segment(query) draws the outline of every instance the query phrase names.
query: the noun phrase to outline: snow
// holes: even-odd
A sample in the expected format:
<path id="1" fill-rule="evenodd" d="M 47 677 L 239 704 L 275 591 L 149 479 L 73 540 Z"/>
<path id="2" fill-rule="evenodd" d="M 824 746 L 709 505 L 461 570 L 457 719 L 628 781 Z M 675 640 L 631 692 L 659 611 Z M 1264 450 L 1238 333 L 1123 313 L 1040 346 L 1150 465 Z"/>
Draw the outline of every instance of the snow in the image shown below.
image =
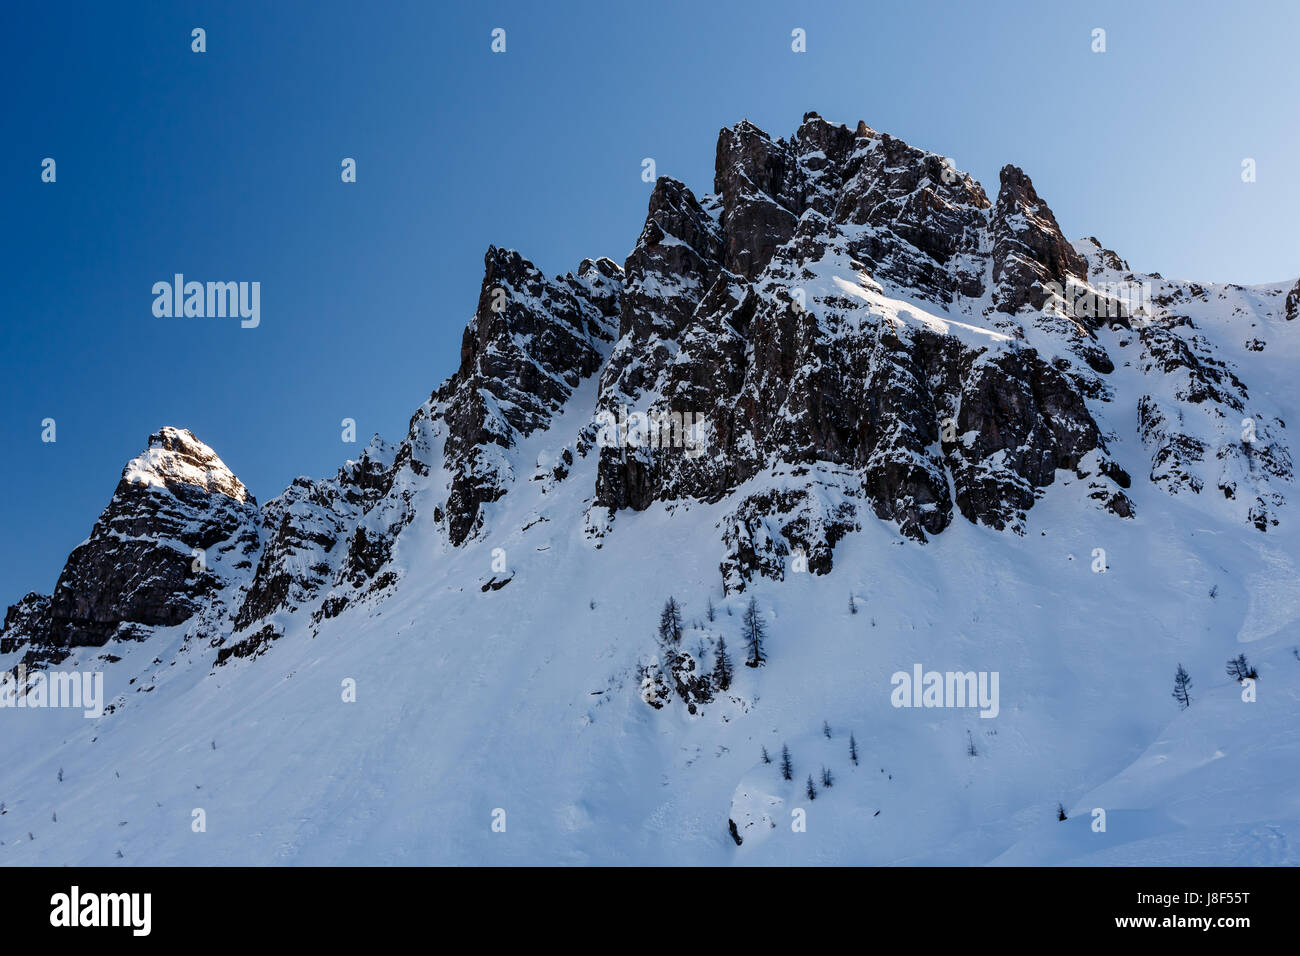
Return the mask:
<path id="1" fill-rule="evenodd" d="M 1294 535 L 1260 535 L 1136 482 L 1137 519 L 1126 522 L 1087 507 L 1079 481 L 1058 482 L 1030 513 L 1023 538 L 959 522 L 925 546 L 905 541 L 887 523 L 870 524 L 838 545 L 831 575 L 790 574 L 753 590 L 770 619 L 767 667 L 738 667 L 731 693 L 691 717 L 677 700 L 658 712 L 643 703 L 634 677 L 666 595 L 675 594 L 693 623 L 710 595 L 734 657 L 742 653 L 738 622 L 747 596 L 720 596 L 718 523 L 728 502 L 626 513 L 596 551 L 574 521 L 594 480 L 594 456 L 575 459 L 574 476 L 543 493 L 524 482 L 494 506 L 488 532 L 461 549 L 445 549 L 432 525 L 416 522 L 397 541 L 404 586 L 384 603 L 360 605 L 322 623 L 315 639 L 298 615 L 282 617 L 289 631 L 260 658 L 210 670 L 211 651 L 180 647 L 177 628 L 113 650 L 124 658 L 112 664 L 81 648 L 63 668 L 100 667 L 117 712 L 96 722 L 63 711 L 4 711 L 15 731 L 2 736 L 0 859 L 7 864 L 664 863 L 1296 863 L 1300 822 L 1300 672 Z M 942 670 L 999 671 L 1002 712 L 989 721 L 966 709 L 893 709 L 889 676 L 918 662 Z M 522 441 L 518 460 L 535 462 L 555 439 L 586 423 L 594 393 L 588 385 L 553 429 Z M 1222 668 L 1243 642 L 1260 673 L 1258 702 L 1244 704 Z M 1181 713 L 1169 695 L 1174 665 L 1182 661 L 1194 678 L 1193 707 Z M 512 580 L 502 590 L 482 592 L 496 547 L 504 548 Z M 831 767 L 836 785 L 807 802 L 804 779 Z M 784 742 L 794 755 L 794 781 L 781 781 L 776 762 Z M 1090 830 L 1092 807 L 1107 809 L 1107 832 Z M 1104 546 L 1109 570 L 1094 574 L 1088 555 Z M 126 682 L 143 672 L 154 690 L 141 696 Z M 357 703 L 341 701 L 343 679 L 357 681 Z M 850 729 L 862 755 L 857 768 L 846 757 Z M 193 809 L 206 811 L 207 832 L 191 831 Z M 806 811 L 807 832 L 791 830 L 793 809 Z M 730 814 L 746 842 L 737 848 L 726 830 Z M 506 810 L 506 833 L 491 830 L 495 809 Z M 965 754 L 968 729 L 980 755 Z M 1071 820 L 1054 820 L 1059 799 Z"/>

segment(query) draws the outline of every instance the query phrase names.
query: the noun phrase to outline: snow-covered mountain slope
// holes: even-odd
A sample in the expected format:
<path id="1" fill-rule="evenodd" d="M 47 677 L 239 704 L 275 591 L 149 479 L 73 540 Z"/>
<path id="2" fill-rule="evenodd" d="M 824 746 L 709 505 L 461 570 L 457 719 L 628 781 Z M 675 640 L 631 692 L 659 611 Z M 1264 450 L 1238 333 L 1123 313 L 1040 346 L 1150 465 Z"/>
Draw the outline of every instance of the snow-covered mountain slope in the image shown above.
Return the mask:
<path id="1" fill-rule="evenodd" d="M 656 183 L 643 232 L 623 267 L 601 258 L 551 280 L 516 253 L 491 248 L 458 371 L 417 410 L 399 443 L 377 439 L 329 480 L 302 479 L 260 508 L 208 447 L 178 428 L 154 435 L 49 597 L 33 593 L 11 608 L 0 636 L 0 669 L 103 672 L 108 714 L 85 720 L 80 709 L 0 708 L 0 861 L 16 864 L 455 863 L 1300 863 L 1300 565 L 1285 422 L 1295 415 L 1299 286 L 1223 287 L 1139 275 L 1094 239 L 1070 243 L 1023 171 L 1004 168 L 996 200 L 943 159 L 860 125 L 854 130 L 809 114 L 794 138 L 775 141 L 747 122 L 720 133 L 714 194 L 699 199 L 672 179 Z M 995 707 L 898 707 L 895 674 L 928 671 L 997 675 Z M 744 667 L 750 602 L 767 631 L 764 666 Z M 683 607 L 680 640 L 656 635 L 669 595 Z M 1224 661 L 1244 652 L 1259 674 L 1252 686 L 1228 679 Z M 1193 676 L 1187 710 L 1170 696 L 1179 663 Z M 722 639 L 735 667 L 727 687 L 714 674 Z"/>

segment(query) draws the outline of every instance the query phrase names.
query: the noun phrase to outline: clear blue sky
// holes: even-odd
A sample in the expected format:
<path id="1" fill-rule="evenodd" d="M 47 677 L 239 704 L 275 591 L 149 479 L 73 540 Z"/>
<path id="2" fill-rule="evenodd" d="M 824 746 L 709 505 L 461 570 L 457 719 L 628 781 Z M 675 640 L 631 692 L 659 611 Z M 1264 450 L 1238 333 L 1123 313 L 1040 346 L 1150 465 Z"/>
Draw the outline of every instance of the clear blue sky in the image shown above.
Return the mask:
<path id="1" fill-rule="evenodd" d="M 747 117 L 774 135 L 790 135 L 808 109 L 849 124 L 858 120 L 949 156 L 996 194 L 998 169 L 1009 161 L 1025 168 L 1071 238 L 1093 233 L 1139 268 L 1173 276 L 1254 283 L 1300 276 L 1300 77 L 1294 46 L 1300 19 L 1295 2 L 1266 3 L 677 3 L 219 2 L 10 4 L 0 38 L 3 328 L 0 608 L 32 589 L 50 592 L 68 551 L 85 537 L 128 461 L 163 423 L 189 427 L 216 450 L 262 501 L 277 495 L 296 474 L 329 475 L 361 446 L 341 443 L 339 420 L 355 417 L 359 432 L 400 439 L 412 410 L 456 367 L 461 332 L 475 305 L 487 245 L 514 246 L 550 274 L 573 268 L 584 255 L 624 259 L 643 221 L 650 186 L 640 180 L 643 156 L 699 193 L 710 190 L 717 130 Z M 154 318 L 151 285 L 177 271 L 196 279 L 261 281 L 261 327 L 244 331 L 237 320 Z M 340 183 L 341 158 L 357 159 L 358 183 Z M 207 53 L 191 53 L 190 30 L 207 29 Z M 507 53 L 490 52 L 492 28 L 507 29 Z M 1090 52 L 1092 28 L 1107 29 L 1107 53 Z M 40 182 L 42 158 L 57 160 L 57 183 Z M 40 442 L 43 418 L 57 419 L 57 443 Z M 1242 158 L 1257 160 L 1258 182 L 1241 182 Z M 807 53 L 790 51 L 793 28 L 807 30 Z"/>

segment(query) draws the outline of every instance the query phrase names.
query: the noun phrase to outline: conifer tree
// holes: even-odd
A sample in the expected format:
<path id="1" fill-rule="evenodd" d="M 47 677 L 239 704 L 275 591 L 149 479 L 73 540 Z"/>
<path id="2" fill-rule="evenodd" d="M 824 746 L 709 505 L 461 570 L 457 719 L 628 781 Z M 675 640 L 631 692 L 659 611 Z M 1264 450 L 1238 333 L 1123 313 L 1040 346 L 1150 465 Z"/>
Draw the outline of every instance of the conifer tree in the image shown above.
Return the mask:
<path id="1" fill-rule="evenodd" d="M 1239 682 L 1248 679 L 1257 679 L 1258 675 L 1254 668 L 1249 664 L 1244 652 L 1227 662 L 1226 673 L 1230 678 Z"/>
<path id="2" fill-rule="evenodd" d="M 675 646 L 681 641 L 682 625 L 679 606 L 671 595 L 667 600 L 661 613 L 658 633 L 661 641 L 668 645 Z"/>
<path id="3" fill-rule="evenodd" d="M 1180 705 L 1180 709 L 1187 709 L 1190 705 L 1189 689 L 1191 685 L 1191 677 L 1180 662 L 1177 668 L 1173 695 Z"/>
<path id="4" fill-rule="evenodd" d="M 751 597 L 744 614 L 742 627 L 748 654 L 745 666 L 758 667 L 764 663 L 766 658 L 763 653 L 763 642 L 766 637 L 765 626 L 761 618 L 758 608 L 756 598 Z"/>
<path id="5" fill-rule="evenodd" d="M 792 779 L 792 764 L 790 754 L 787 745 L 783 745 L 781 767 L 781 772 L 784 779 L 788 781 Z"/>
<path id="6" fill-rule="evenodd" d="M 713 674 L 713 679 L 716 686 L 723 691 L 728 689 L 732 680 L 732 664 L 728 655 L 724 638 L 719 636 L 719 640 Z"/>

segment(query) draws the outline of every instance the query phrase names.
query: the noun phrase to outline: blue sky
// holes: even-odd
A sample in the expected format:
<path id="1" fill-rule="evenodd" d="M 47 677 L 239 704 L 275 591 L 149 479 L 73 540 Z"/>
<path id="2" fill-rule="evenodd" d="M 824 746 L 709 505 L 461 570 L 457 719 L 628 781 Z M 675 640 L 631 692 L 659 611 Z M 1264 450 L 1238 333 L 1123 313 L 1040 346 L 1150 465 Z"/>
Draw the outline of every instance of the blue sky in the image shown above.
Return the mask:
<path id="1" fill-rule="evenodd" d="M 339 420 L 354 417 L 360 433 L 400 439 L 412 410 L 456 367 L 461 333 L 476 304 L 486 246 L 514 246 L 550 274 L 570 270 L 585 256 L 626 257 L 643 221 L 650 186 L 640 179 L 644 156 L 700 194 L 710 190 L 717 130 L 746 117 L 776 136 L 791 134 L 808 109 L 835 121 L 867 124 L 948 156 L 996 193 L 998 169 L 1007 161 L 1025 168 L 1071 238 L 1094 234 L 1140 269 L 1181 277 L 1256 283 L 1300 276 L 1300 78 L 1293 47 L 1300 16 L 1294 3 L 677 3 L 321 3 L 28 3 L 10 9 L 0 41 L 3 310 L 2 438 L 9 458 L 0 472 L 0 608 L 30 590 L 51 591 L 68 552 L 87 535 L 127 462 L 163 423 L 192 428 L 264 502 L 300 474 L 329 475 L 361 446 L 341 443 Z M 178 271 L 194 279 L 260 281 L 261 326 L 242 330 L 237 320 L 154 318 L 151 286 Z M 358 182 L 340 183 L 342 158 L 357 159 Z M 190 52 L 192 28 L 207 30 L 207 53 Z M 490 52 L 492 28 L 506 29 L 507 53 Z M 57 420 L 57 442 L 41 443 L 42 419 Z M 41 183 L 43 158 L 57 160 L 57 182 Z M 790 51 L 793 28 L 806 30 L 807 53 Z M 1106 53 L 1090 51 L 1093 28 L 1106 29 Z M 1244 157 L 1256 159 L 1257 182 L 1240 181 Z"/>

